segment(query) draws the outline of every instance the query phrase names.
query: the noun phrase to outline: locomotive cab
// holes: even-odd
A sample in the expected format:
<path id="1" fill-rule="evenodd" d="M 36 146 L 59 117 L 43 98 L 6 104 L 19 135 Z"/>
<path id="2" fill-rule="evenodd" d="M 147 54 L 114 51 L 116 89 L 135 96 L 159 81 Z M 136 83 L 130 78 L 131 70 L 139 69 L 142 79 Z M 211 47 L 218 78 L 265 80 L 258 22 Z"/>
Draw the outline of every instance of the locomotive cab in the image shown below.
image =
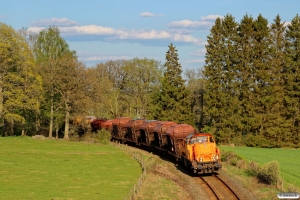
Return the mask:
<path id="1" fill-rule="evenodd" d="M 220 156 L 220 152 L 216 145 L 216 144 L 212 135 L 207 133 L 198 133 L 196 134 L 192 134 L 188 136 L 187 137 L 184 143 L 185 148 L 182 148 L 187 152 L 182 152 L 184 164 L 185 166 L 189 166 L 193 169 L 195 173 L 212 173 L 219 170 L 221 167 Z"/>

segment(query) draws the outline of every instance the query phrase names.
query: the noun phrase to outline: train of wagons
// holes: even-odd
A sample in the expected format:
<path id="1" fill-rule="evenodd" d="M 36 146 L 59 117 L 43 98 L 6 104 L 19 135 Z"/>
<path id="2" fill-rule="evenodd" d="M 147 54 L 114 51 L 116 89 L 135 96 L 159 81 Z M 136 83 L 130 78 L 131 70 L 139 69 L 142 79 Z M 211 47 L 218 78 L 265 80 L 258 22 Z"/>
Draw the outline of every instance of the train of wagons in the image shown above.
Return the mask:
<path id="1" fill-rule="evenodd" d="M 139 146 L 143 146 L 158 150 L 159 153 L 172 156 L 185 167 L 193 171 L 191 172 L 199 174 L 214 173 L 221 169 L 222 165 L 221 163 L 220 152 L 212 135 L 208 133 L 197 133 L 194 127 L 188 124 L 180 124 L 170 121 L 164 121 L 140 119 L 134 119 L 127 117 L 120 117 L 113 119 L 92 119 L 90 123 L 93 132 L 103 129 L 108 130 L 111 134 L 111 141 L 118 141 L 122 143 L 131 143 Z"/>

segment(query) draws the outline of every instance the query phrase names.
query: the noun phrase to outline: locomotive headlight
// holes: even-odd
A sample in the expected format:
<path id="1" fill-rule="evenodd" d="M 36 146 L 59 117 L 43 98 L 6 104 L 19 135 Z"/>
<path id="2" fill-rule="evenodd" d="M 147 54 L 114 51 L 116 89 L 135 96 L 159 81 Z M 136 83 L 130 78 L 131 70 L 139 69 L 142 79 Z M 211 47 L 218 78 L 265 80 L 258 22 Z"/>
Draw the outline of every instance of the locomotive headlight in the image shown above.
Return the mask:
<path id="1" fill-rule="evenodd" d="M 200 162 L 204 161 L 203 160 L 202 156 L 200 159 Z"/>
<path id="2" fill-rule="evenodd" d="M 215 156 L 214 157 L 213 155 L 212 160 L 215 160 Z"/>
<path id="3" fill-rule="evenodd" d="M 219 157 L 218 156 L 217 154 L 216 157 L 217 161 Z"/>

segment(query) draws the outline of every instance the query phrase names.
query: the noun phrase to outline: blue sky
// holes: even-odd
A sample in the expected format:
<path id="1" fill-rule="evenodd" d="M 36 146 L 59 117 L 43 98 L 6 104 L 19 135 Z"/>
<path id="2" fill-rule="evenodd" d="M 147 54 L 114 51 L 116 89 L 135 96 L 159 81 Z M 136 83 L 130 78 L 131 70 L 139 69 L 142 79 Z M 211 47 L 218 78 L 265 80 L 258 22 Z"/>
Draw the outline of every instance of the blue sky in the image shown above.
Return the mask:
<path id="1" fill-rule="evenodd" d="M 17 30 L 24 27 L 33 32 L 37 32 L 52 25 L 58 26 L 61 32 L 61 36 L 67 41 L 71 49 L 76 51 L 80 61 L 84 62 L 88 67 L 107 60 L 141 58 L 155 59 L 164 63 L 166 50 L 171 42 L 178 50 L 179 57 L 183 70 L 202 68 L 204 64 L 205 46 L 211 28 L 216 18 L 231 14 L 239 22 L 247 14 L 255 18 L 261 13 L 271 24 L 277 15 L 281 16 L 282 21 L 290 22 L 300 11 L 300 1 L 296 0 L 212 0 L 150 0 L 60 0 L 0 0 L 0 22 L 10 25 Z"/>

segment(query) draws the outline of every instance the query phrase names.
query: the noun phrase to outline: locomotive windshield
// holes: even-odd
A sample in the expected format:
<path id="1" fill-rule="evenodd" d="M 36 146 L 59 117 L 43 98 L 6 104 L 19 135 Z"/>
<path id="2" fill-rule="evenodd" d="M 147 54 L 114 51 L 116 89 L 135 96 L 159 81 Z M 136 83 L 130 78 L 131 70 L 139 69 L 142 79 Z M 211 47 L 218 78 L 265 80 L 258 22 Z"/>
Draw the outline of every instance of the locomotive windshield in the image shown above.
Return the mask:
<path id="1" fill-rule="evenodd" d="M 208 141 L 208 136 L 197 136 L 199 137 L 191 138 L 190 140 L 190 144 L 199 143 L 209 142 Z"/>

